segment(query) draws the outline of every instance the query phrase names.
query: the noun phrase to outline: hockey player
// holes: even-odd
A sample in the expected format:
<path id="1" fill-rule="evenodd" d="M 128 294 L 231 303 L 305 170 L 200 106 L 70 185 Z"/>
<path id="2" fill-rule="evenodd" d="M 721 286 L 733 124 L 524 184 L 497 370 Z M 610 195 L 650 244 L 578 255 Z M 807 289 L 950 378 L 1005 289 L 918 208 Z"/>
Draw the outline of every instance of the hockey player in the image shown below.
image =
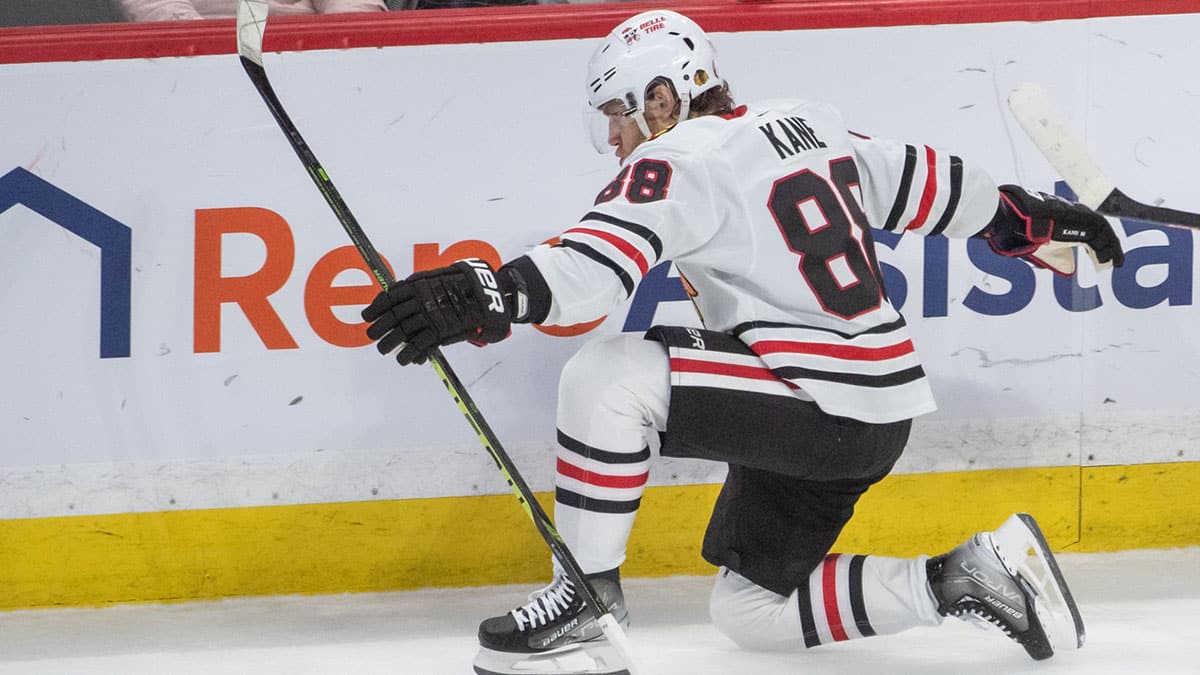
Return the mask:
<path id="1" fill-rule="evenodd" d="M 599 45 L 588 66 L 587 93 L 621 169 L 559 243 L 536 247 L 496 270 L 476 259 L 413 275 L 380 295 L 363 312 L 370 337 L 402 364 L 422 363 L 435 347 L 467 340 L 486 344 L 507 338 L 511 323 L 571 324 L 599 318 L 627 299 L 651 266 L 672 259 L 686 281 L 705 329 L 657 326 L 644 336 L 612 335 L 589 342 L 563 368 L 559 392 L 555 522 L 594 590 L 620 621 L 628 617 L 618 571 L 647 477 L 653 437 L 662 431 L 660 454 L 726 462 L 729 470 L 706 531 L 701 555 L 719 568 L 711 598 L 711 618 L 718 629 L 747 650 L 801 648 L 939 623 L 949 614 L 996 625 L 1037 660 L 1083 645 L 1083 624 L 1052 554 L 1033 517 L 1020 513 L 943 555 L 910 559 L 828 554 L 861 495 L 890 471 L 906 444 L 912 418 L 935 410 L 934 398 L 902 318 L 887 300 L 869 228 L 924 235 L 985 238 L 996 252 L 1073 274 L 1076 246 L 1104 265 L 1123 263 L 1123 249 L 1107 221 L 1086 207 L 1010 185 L 997 186 L 981 168 L 939 149 L 865 137 L 847 130 L 837 110 L 817 102 L 786 100 L 737 106 L 717 68 L 710 39 L 692 20 L 671 11 L 649 11 L 625 20 Z M 562 571 L 527 604 L 480 624 L 477 673 L 621 673 L 599 660 L 568 668 L 554 657 L 603 649 L 604 637 Z"/>

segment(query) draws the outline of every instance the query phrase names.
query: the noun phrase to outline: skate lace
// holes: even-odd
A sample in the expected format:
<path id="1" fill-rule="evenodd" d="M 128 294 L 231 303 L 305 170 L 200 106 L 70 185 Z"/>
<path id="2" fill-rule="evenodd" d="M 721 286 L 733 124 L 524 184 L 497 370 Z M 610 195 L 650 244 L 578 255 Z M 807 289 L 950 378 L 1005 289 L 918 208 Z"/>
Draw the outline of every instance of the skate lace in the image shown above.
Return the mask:
<path id="1" fill-rule="evenodd" d="M 525 630 L 526 623 L 531 628 L 536 628 L 540 624 L 547 625 L 571 606 L 575 594 L 573 583 L 565 577 L 559 577 L 549 586 L 533 595 L 531 601 L 525 605 L 510 612 L 516 623 L 518 630 Z"/>
<path id="2" fill-rule="evenodd" d="M 956 607 L 951 612 L 954 616 L 985 630 L 994 627 L 999 629 L 1011 639 L 1018 639 L 1009 626 L 990 611 L 976 607 Z"/>

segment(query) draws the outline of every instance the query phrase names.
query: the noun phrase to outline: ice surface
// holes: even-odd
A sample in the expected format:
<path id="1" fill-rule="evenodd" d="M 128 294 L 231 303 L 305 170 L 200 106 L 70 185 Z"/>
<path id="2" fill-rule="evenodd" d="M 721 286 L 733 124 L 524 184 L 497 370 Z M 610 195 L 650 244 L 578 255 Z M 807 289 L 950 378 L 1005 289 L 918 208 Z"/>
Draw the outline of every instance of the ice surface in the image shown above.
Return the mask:
<path id="1" fill-rule="evenodd" d="M 476 646 L 475 633 L 479 620 L 524 603 L 531 586 L 505 586 L 329 596 L 290 596 L 160 605 L 134 605 L 105 608 L 0 612 L 0 674 L 43 675 L 106 674 L 122 675 L 307 674 L 469 675 Z M 1088 625 L 1088 640 L 1083 650 L 1062 652 L 1047 662 L 1032 662 L 1021 648 L 1000 635 L 949 619 L 940 627 L 828 646 L 805 652 L 767 654 L 742 652 L 710 626 L 706 617 L 710 578 L 626 579 L 624 584 L 634 623 L 629 633 L 644 672 L 653 675 L 771 675 L 788 673 L 949 675 L 1002 673 L 1114 675 L 1132 673 L 1200 673 L 1200 548 L 1099 554 L 1063 554 L 1058 557 Z"/>

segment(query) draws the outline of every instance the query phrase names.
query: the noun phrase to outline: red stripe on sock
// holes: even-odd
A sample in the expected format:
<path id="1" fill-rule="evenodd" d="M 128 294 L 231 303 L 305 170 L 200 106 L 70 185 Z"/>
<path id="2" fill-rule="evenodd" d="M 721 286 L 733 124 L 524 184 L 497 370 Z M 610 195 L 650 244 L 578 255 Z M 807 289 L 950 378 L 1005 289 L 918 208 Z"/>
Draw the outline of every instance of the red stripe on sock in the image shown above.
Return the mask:
<path id="1" fill-rule="evenodd" d="M 613 475 L 597 473 L 571 464 L 561 459 L 557 459 L 557 473 L 582 482 L 599 487 L 624 489 L 629 488 L 636 488 L 644 486 L 648 480 L 648 471 L 634 475 Z"/>
<path id="2" fill-rule="evenodd" d="M 822 574 L 822 587 L 826 617 L 834 641 L 845 641 L 849 639 L 844 629 L 838 608 L 837 599 L 836 579 L 837 561 L 840 554 L 830 554 L 825 559 Z"/>

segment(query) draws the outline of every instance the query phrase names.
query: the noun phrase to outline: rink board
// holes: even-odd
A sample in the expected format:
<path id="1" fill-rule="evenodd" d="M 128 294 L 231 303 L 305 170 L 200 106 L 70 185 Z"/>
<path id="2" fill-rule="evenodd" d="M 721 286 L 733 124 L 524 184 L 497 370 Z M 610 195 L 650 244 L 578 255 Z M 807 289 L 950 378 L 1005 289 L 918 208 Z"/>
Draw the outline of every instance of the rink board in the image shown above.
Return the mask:
<path id="1" fill-rule="evenodd" d="M 140 602 L 163 602 L 251 595 L 359 592 L 545 581 L 549 576 L 549 553 L 511 495 L 480 497 L 343 503 L 31 519 L 1 520 L 0 609 Z M 834 550 L 900 556 L 940 553 L 980 530 L 997 526 L 1013 511 L 1034 513 L 1055 550 L 1081 552 L 1188 546 L 1200 543 L 1200 462 L 1086 468 L 1072 467 L 893 475 L 867 493 Z M 700 543 L 718 485 L 648 487 L 622 571 L 630 578 L 711 573 L 714 569 L 699 557 Z M 541 493 L 538 501 L 552 509 L 552 494 Z"/>
<path id="2" fill-rule="evenodd" d="M 366 347 L 356 312 L 374 293 L 352 249 L 239 69 L 228 23 L 0 33 L 0 199 L 0 492 L 0 608 L 516 582 L 546 576 L 546 553 L 495 469 L 430 369 L 398 369 Z M 916 422 L 910 446 L 893 476 L 865 502 L 843 542 L 847 549 L 896 554 L 935 552 L 1021 508 L 1040 516 L 1056 546 L 1075 551 L 1199 544 L 1196 465 L 1200 443 L 1200 314 L 1194 306 L 1196 246 L 1192 233 L 1123 221 L 1130 263 L 1120 271 L 1062 280 L 988 253 L 982 242 L 880 238 L 877 247 L 891 299 L 906 314 L 941 410 Z M 467 12 L 277 21 L 268 34 L 267 68 L 291 113 L 376 244 L 399 275 L 467 255 L 506 259 L 570 226 L 617 169 L 611 158 L 589 154 L 578 120 L 579 70 L 598 37 L 633 5 L 496 10 L 484 22 Z M 1185 2 L 854 2 L 741 4 L 697 2 L 740 99 L 799 94 L 834 102 L 859 131 L 932 143 L 987 165 L 996 178 L 1057 192 L 1067 189 L 1010 120 L 1003 93 L 1022 80 L 1044 83 L 1122 188 L 1146 201 L 1197 209 L 1189 148 L 1200 147 L 1200 98 L 1189 88 L 1200 53 L 1200 16 Z M 597 326 L 543 331 L 518 326 L 516 339 L 482 350 L 456 345 L 446 353 L 533 489 L 545 495 L 553 486 L 556 373 L 593 336 L 697 320 L 666 264 L 652 272 L 631 301 Z M 626 571 L 644 577 L 706 570 L 695 551 L 723 469 L 702 462 L 656 461 Z"/>

